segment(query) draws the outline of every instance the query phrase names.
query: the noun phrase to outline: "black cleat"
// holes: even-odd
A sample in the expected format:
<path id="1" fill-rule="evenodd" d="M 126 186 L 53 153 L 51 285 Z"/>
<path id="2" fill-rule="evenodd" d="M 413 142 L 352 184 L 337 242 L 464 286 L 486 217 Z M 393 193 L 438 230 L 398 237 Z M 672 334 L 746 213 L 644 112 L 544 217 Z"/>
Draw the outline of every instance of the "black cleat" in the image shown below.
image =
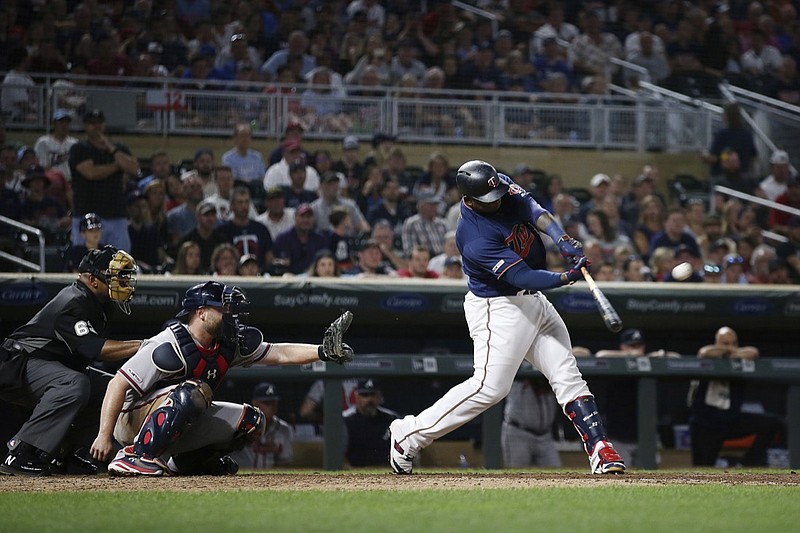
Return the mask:
<path id="1" fill-rule="evenodd" d="M 11 450 L 0 465 L 0 473 L 7 475 L 24 476 L 49 476 L 54 470 L 56 463 L 52 456 L 43 450 L 34 447 L 21 441 L 18 446 L 13 450 Z"/>

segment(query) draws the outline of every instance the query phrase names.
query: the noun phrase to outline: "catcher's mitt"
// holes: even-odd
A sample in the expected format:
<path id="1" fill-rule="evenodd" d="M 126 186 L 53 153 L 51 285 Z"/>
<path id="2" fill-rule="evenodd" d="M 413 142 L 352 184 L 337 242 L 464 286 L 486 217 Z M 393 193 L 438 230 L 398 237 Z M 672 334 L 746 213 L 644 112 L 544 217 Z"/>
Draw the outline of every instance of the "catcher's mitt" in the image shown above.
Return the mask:
<path id="1" fill-rule="evenodd" d="M 325 331 L 323 341 L 318 350 L 320 360 L 325 361 L 331 361 L 340 364 L 352 361 L 353 357 L 353 351 L 351 347 L 342 341 L 343 334 L 349 327 L 353 318 L 353 314 L 349 311 L 345 311 L 342 315 L 333 322 Z"/>

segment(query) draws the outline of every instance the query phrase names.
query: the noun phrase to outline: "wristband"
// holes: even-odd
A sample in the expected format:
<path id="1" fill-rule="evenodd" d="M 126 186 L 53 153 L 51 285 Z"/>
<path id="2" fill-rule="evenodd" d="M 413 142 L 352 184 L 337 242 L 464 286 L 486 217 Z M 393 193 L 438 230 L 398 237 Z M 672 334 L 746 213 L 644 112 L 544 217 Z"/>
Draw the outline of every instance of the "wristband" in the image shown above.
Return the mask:
<path id="1" fill-rule="evenodd" d="M 329 361 L 329 358 L 325 355 L 323 346 L 321 343 L 318 347 L 318 358 L 322 361 Z"/>

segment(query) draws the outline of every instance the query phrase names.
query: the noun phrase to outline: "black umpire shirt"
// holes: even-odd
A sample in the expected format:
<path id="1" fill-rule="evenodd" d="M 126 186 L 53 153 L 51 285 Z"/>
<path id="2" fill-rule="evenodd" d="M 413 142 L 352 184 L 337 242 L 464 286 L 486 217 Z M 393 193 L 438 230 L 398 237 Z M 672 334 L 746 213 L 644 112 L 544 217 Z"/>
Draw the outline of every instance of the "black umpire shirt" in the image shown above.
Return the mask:
<path id="1" fill-rule="evenodd" d="M 15 330 L 8 338 L 13 342 L 15 351 L 22 351 L 32 357 L 59 362 L 70 368 L 80 371 L 84 369 L 89 362 L 99 359 L 100 352 L 106 339 L 101 336 L 106 328 L 109 316 L 112 311 L 111 301 L 104 305 L 82 282 L 78 281 L 63 289 L 34 316 L 29 322 Z"/>
<path id="2" fill-rule="evenodd" d="M 349 463 L 354 467 L 384 465 L 389 451 L 389 435 L 388 428 L 391 422 L 399 417 L 396 413 L 388 409 L 378 407 L 378 412 L 375 417 L 369 418 L 358 412 L 354 405 L 343 413 L 348 436 L 348 445 L 345 455 Z"/>

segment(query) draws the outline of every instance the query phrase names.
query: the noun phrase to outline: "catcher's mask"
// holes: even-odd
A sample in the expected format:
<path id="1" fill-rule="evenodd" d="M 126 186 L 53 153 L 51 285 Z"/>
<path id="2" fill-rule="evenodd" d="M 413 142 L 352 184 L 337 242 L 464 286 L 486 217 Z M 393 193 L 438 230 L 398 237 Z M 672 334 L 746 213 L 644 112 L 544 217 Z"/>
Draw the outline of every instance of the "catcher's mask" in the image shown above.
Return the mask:
<path id="1" fill-rule="evenodd" d="M 90 250 L 83 258 L 79 266 L 79 272 L 88 273 L 100 280 L 108 286 L 109 298 L 116 303 L 125 314 L 130 315 L 130 302 L 134 296 L 137 279 L 137 264 L 131 255 L 110 245 L 107 245 L 101 249 Z"/>
<path id="2" fill-rule="evenodd" d="M 249 302 L 243 290 L 236 286 L 229 286 L 216 281 L 209 281 L 195 286 L 188 289 L 182 302 L 182 309 L 175 317 L 180 318 L 189 316 L 193 311 L 201 307 L 215 307 L 221 310 L 223 317 L 223 327 L 220 335 L 222 339 L 234 343 L 238 343 L 240 335 L 243 331 L 244 321 L 248 314 L 243 309 Z"/>

